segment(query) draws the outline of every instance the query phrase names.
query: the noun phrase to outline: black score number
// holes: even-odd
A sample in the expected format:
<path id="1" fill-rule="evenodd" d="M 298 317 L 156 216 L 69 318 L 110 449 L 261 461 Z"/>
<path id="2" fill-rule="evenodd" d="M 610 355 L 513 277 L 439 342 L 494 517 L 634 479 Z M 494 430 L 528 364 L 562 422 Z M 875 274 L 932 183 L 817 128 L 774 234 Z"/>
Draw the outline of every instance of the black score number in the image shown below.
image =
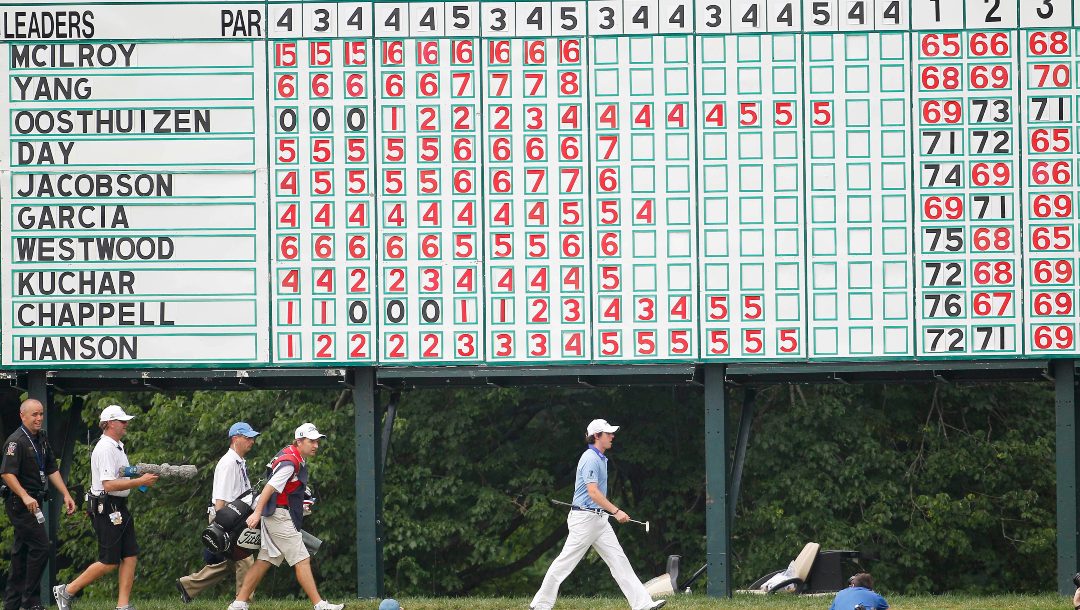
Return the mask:
<path id="1" fill-rule="evenodd" d="M 925 331 L 927 342 L 926 348 L 928 352 L 939 353 L 963 353 L 967 351 L 967 347 L 965 343 L 966 333 L 964 328 L 927 328 Z M 973 336 L 973 351 L 1000 351 L 1008 349 L 1007 334 L 1007 328 L 1002 326 L 976 326 L 971 328 Z"/>
<path id="2" fill-rule="evenodd" d="M 928 342 L 927 352 L 965 352 L 966 348 L 964 343 L 965 339 L 965 330 L 962 328 L 929 328 L 925 329 Z"/>

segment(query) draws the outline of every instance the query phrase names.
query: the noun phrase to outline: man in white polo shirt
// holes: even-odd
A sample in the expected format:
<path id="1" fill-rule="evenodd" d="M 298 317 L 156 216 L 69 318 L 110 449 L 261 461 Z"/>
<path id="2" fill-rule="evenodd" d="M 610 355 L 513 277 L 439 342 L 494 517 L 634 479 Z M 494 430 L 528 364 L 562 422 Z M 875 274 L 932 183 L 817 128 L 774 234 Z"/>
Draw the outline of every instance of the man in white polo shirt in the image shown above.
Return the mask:
<path id="1" fill-rule="evenodd" d="M 91 501 L 89 507 L 98 542 L 98 561 L 92 564 L 73 582 L 52 587 L 59 610 L 70 610 L 74 595 L 96 580 L 119 567 L 117 610 L 133 610 L 130 599 L 139 549 L 132 517 L 127 507 L 127 497 L 134 488 L 153 485 L 158 479 L 157 475 L 145 474 L 137 478 L 121 477 L 121 469 L 130 465 L 121 440 L 126 434 L 128 423 L 134 416 L 126 414 L 121 406 L 111 405 L 103 410 L 99 419 L 99 426 L 103 432 L 91 455 Z"/>
<path id="2" fill-rule="evenodd" d="M 529 605 L 532 610 L 550 610 L 555 603 L 560 585 L 572 572 L 590 547 L 594 548 L 606 564 L 633 610 L 654 610 L 665 606 L 666 600 L 653 601 L 631 566 L 607 518 L 612 515 L 621 523 L 627 523 L 631 517 L 607 499 L 608 465 L 605 453 L 613 444 L 614 434 L 619 428 L 602 419 L 595 419 L 588 425 L 586 440 L 589 445 L 579 459 L 576 474 L 576 483 L 572 509 L 567 518 L 569 532 L 563 550 L 550 566 L 540 588 Z"/>
<path id="3" fill-rule="evenodd" d="M 209 521 L 213 522 L 215 512 L 222 509 L 225 505 L 251 492 L 251 485 L 248 475 L 245 457 L 251 449 L 259 433 L 246 422 L 237 422 L 232 425 L 228 432 L 230 447 L 217 464 L 214 474 L 212 497 L 212 508 Z M 183 602 L 188 603 L 201 592 L 217 583 L 231 573 L 235 573 L 237 593 L 248 570 L 254 563 L 254 556 L 249 556 L 235 561 L 226 557 L 214 555 L 204 548 L 205 565 L 200 571 L 178 579 L 175 583 Z M 251 498 L 245 498 L 245 502 L 252 503 Z"/>
<path id="4" fill-rule="evenodd" d="M 261 580 L 271 566 L 280 566 L 283 560 L 294 567 L 297 580 L 316 610 L 343 610 L 344 604 L 333 604 L 321 598 L 312 572 L 309 552 L 303 543 L 301 532 L 303 516 L 305 490 L 308 480 L 308 460 L 314 457 L 318 451 L 321 439 L 325 438 L 312 423 L 304 423 L 295 430 L 293 443 L 280 450 L 269 466 L 270 478 L 260 494 L 252 514 L 247 521 L 247 526 L 251 528 L 261 527 L 261 547 L 257 560 L 246 576 L 242 586 L 228 610 L 248 610 L 248 601 Z"/>

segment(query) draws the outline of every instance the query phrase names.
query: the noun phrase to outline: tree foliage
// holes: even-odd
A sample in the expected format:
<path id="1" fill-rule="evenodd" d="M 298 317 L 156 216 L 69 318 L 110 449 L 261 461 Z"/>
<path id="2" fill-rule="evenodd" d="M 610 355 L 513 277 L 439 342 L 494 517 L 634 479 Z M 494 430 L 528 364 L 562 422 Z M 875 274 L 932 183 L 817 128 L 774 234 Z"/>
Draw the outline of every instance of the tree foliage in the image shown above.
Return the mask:
<path id="1" fill-rule="evenodd" d="M 773 386 L 759 392 L 733 536 L 732 559 L 736 586 L 786 565 L 809 539 L 828 547 L 874 551 L 879 559 L 866 563 L 885 591 L 912 593 L 951 591 L 1037 591 L 1052 588 L 1055 558 L 1053 393 L 1048 384 L 977 386 Z M 569 501 L 587 422 L 599 416 L 621 425 L 611 452 L 609 496 L 635 518 L 652 521 L 651 534 L 634 525 L 614 526 L 632 563 L 643 580 L 661 573 L 667 554 L 682 554 L 686 574 L 705 562 L 704 408 L 699 389 L 455 389 L 406 392 L 399 403 L 383 482 L 386 589 L 396 595 L 532 595 L 565 538 L 565 510 L 550 506 L 548 498 Z M 356 591 L 354 407 L 349 392 L 254 391 L 233 393 L 97 394 L 87 399 L 82 419 L 95 439 L 96 416 L 113 401 L 138 413 L 125 440 L 131 461 L 191 463 L 201 466 L 198 479 L 188 482 L 164 481 L 131 499 L 141 546 L 136 595 L 171 595 L 173 580 L 198 568 L 213 466 L 227 446 L 226 431 L 231 422 L 244 419 L 262 432 L 247 462 L 254 479 L 302 421 L 313 421 L 329 438 L 310 465 L 319 503 L 304 527 L 326 541 L 314 564 L 322 593 L 332 597 Z M 68 580 L 95 559 L 96 545 L 86 516 L 64 519 L 60 547 L 61 580 Z M 605 565 L 591 553 L 562 588 L 567 595 L 618 594 Z M 258 591 L 267 597 L 301 597 L 291 570 L 275 569 Z M 84 432 L 74 458 L 72 483 L 87 487 L 89 446 Z M 729 392 L 729 447 L 734 448 L 742 390 Z M 112 576 L 86 590 L 91 597 L 114 595 L 116 583 Z M 0 528 L 0 545 L 10 540 L 10 525 Z M 231 584 L 223 583 L 216 591 L 229 596 Z"/>

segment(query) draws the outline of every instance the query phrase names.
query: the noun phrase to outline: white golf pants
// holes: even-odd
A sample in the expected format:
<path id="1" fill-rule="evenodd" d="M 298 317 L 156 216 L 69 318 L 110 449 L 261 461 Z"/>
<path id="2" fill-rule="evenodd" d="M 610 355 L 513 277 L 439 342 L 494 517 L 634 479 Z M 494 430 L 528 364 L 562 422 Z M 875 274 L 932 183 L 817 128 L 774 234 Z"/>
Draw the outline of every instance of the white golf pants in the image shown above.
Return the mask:
<path id="1" fill-rule="evenodd" d="M 654 602 L 633 570 L 606 516 L 584 511 L 571 511 L 567 519 L 569 533 L 563 549 L 548 570 L 541 586 L 529 606 L 535 610 L 550 610 L 555 603 L 560 585 L 573 571 L 590 547 L 594 548 L 607 565 L 611 573 L 633 610 L 645 610 Z"/>

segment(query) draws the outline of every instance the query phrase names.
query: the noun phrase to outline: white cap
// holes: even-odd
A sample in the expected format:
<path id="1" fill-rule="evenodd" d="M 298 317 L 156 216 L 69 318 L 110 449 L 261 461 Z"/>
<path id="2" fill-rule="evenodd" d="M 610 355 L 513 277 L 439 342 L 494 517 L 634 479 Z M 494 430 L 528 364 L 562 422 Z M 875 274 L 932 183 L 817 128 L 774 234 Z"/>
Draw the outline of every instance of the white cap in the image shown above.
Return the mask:
<path id="1" fill-rule="evenodd" d="M 602 432 L 613 433 L 619 429 L 619 426 L 613 426 L 603 419 L 596 419 L 589 423 L 587 430 L 587 435 L 595 435 Z"/>
<path id="2" fill-rule="evenodd" d="M 126 414 L 122 407 L 118 405 L 110 405 L 103 410 L 98 421 L 101 423 L 112 421 L 128 421 L 130 420 L 135 416 Z"/>
<path id="3" fill-rule="evenodd" d="M 312 440 L 317 440 L 321 438 L 325 438 L 325 435 L 321 434 L 313 423 L 304 423 L 296 429 L 294 438 L 297 439 L 306 438 Z"/>

